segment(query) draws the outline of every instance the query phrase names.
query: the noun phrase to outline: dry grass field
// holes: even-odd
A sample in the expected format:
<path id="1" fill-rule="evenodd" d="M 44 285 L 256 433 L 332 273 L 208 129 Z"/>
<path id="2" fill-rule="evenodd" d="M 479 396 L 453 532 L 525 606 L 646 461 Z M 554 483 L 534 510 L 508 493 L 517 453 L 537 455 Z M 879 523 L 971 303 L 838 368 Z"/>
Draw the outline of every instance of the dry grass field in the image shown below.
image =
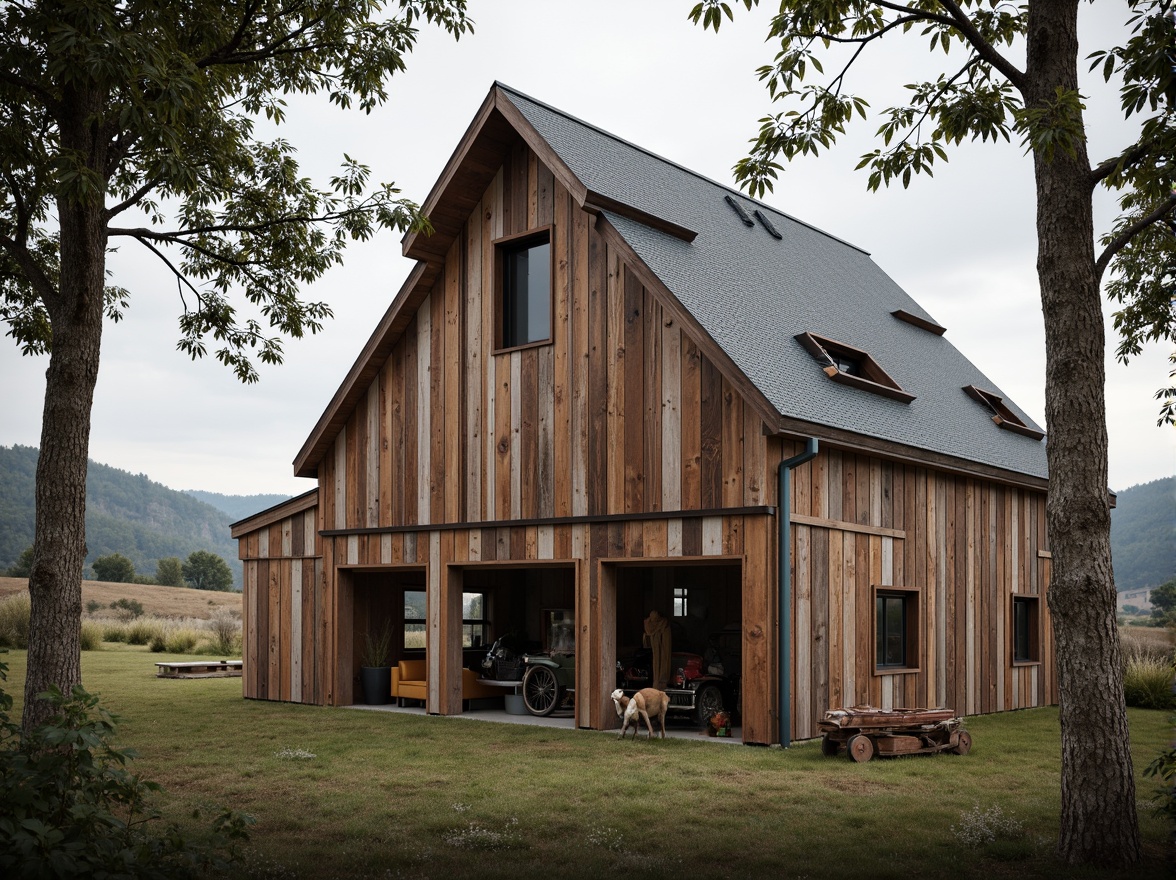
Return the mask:
<path id="1" fill-rule="evenodd" d="M 237 612 L 241 612 L 241 594 L 237 592 L 215 592 L 176 587 L 91 581 L 86 579 L 82 585 L 82 598 L 83 608 L 88 602 L 97 601 L 104 606 L 123 598 L 142 603 L 144 614 L 163 618 L 193 618 L 208 619 L 216 607 L 224 607 Z M 10 578 L 0 577 L 0 599 L 27 590 L 27 580 L 22 578 Z"/>

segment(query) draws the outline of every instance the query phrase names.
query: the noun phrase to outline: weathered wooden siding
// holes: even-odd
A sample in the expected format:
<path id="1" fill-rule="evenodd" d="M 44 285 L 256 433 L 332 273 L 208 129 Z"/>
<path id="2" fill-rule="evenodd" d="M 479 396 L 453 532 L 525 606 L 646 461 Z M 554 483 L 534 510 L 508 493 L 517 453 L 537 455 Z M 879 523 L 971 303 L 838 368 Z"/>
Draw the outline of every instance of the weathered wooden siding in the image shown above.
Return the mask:
<path id="1" fill-rule="evenodd" d="M 441 274 L 370 390 L 360 401 L 319 470 L 326 528 L 362 528 L 762 505 L 765 439 L 760 421 L 653 293 L 646 289 L 595 228 L 595 218 L 583 212 L 532 153 L 521 145 L 484 193 L 462 236 L 451 245 Z M 552 344 L 494 354 L 494 239 L 551 225 L 555 283 Z"/>
<path id="2" fill-rule="evenodd" d="M 1040 596 L 1041 659 L 1053 657 L 1046 595 L 1045 494 L 832 449 L 794 471 L 792 507 L 794 734 L 801 738 L 817 735 L 815 723 L 825 709 L 835 705 L 950 706 L 962 714 L 980 714 L 1054 703 L 1058 697 L 1052 662 L 1014 665 L 1011 624 L 1012 595 Z M 918 670 L 876 675 L 874 661 L 874 589 L 880 586 L 912 587 L 919 590 Z"/>
<path id="3" fill-rule="evenodd" d="M 243 693 L 244 697 L 320 704 L 325 702 L 324 669 L 328 659 L 323 653 L 321 633 L 327 620 L 333 618 L 326 604 L 317 512 L 314 506 L 239 537 L 239 556 L 243 563 Z"/>

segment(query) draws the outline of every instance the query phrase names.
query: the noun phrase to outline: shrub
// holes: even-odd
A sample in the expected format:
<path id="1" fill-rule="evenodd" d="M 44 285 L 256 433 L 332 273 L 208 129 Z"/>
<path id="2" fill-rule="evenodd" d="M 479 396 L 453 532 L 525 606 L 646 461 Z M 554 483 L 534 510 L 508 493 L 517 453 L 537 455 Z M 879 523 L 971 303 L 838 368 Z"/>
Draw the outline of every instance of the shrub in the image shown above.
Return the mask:
<path id="1" fill-rule="evenodd" d="M 118 623 L 107 621 L 103 621 L 102 637 L 103 641 L 112 642 L 126 642 L 127 635 L 124 627 Z"/>
<path id="2" fill-rule="evenodd" d="M 126 627 L 126 643 L 133 645 L 146 645 L 157 635 L 162 636 L 162 628 L 158 622 L 137 620 Z"/>
<path id="3" fill-rule="evenodd" d="M 241 623 L 238 615 L 228 608 L 221 607 L 215 609 L 207 623 L 208 629 L 212 635 L 212 653 L 226 655 L 235 653 L 238 640 L 241 630 Z"/>
<path id="4" fill-rule="evenodd" d="M 149 650 L 154 653 L 162 653 L 166 651 L 166 644 L 163 635 L 162 634 L 151 637 L 149 644 Z"/>
<path id="5" fill-rule="evenodd" d="M 80 649 L 84 651 L 100 650 L 101 646 L 103 631 L 101 626 L 95 622 L 91 621 L 83 621 L 81 626 L 80 639 Z"/>
<path id="6" fill-rule="evenodd" d="M 196 643 L 196 637 L 190 630 L 180 629 L 167 634 L 164 639 L 165 648 L 166 652 L 180 654 L 191 653 Z"/>
<path id="7" fill-rule="evenodd" d="M 142 604 L 136 600 L 130 600 L 126 598 L 121 598 L 111 603 L 110 608 L 116 612 L 117 617 L 121 620 L 127 621 L 135 619 L 141 616 L 144 610 Z"/>
<path id="8" fill-rule="evenodd" d="M 1124 693 L 1126 704 L 1133 707 L 1149 709 L 1176 709 L 1176 695 L 1173 691 L 1174 668 L 1169 661 L 1137 656 L 1128 660 L 1124 674 Z"/>
<path id="9" fill-rule="evenodd" d="M 1145 776 L 1154 778 L 1159 785 L 1156 791 L 1156 811 L 1176 824 L 1176 744 L 1160 753 L 1143 772 Z M 1176 844 L 1176 827 L 1175 825 L 1169 839 Z M 1176 723 L 1176 715 L 1171 719 Z"/>
<path id="10" fill-rule="evenodd" d="M 14 594 L 0 601 L 0 647 L 19 649 L 27 649 L 31 608 L 29 594 L 23 592 Z"/>
<path id="11" fill-rule="evenodd" d="M 11 877 L 60 877 L 177 878 L 181 880 L 225 872 L 239 864 L 238 844 L 247 841 L 252 817 L 223 810 L 214 822 L 208 849 L 187 842 L 177 825 L 159 826 L 159 812 L 148 805 L 148 798 L 161 790 L 158 784 L 140 779 L 125 768 L 135 753 L 112 746 L 117 720 L 100 707 L 98 699 L 77 686 L 68 698 L 55 688 L 47 694 L 55 715 L 24 739 L 17 723 L 9 719 L 13 698 L 0 688 L 0 789 L 7 794 L 0 802 L 0 875 Z M 6 666 L 0 662 L 0 681 L 6 677 Z"/>
<path id="12" fill-rule="evenodd" d="M 89 600 L 86 604 L 86 612 L 92 615 L 106 606 L 102 603 L 95 600 Z"/>

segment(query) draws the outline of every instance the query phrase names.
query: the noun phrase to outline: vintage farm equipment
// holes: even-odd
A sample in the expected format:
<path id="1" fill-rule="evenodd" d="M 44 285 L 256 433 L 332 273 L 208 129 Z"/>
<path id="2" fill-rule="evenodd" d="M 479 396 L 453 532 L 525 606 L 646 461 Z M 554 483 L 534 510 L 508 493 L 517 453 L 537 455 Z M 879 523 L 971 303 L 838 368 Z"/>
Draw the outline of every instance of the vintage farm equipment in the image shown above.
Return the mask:
<path id="1" fill-rule="evenodd" d="M 850 760 L 861 763 L 871 760 L 875 754 L 889 756 L 932 753 L 948 751 L 961 755 L 967 754 L 971 747 L 971 736 L 962 726 L 962 720 L 950 709 L 897 708 L 888 710 L 865 706 L 828 710 L 818 725 L 822 733 L 821 750 L 827 756 L 838 755 L 843 747 Z"/>

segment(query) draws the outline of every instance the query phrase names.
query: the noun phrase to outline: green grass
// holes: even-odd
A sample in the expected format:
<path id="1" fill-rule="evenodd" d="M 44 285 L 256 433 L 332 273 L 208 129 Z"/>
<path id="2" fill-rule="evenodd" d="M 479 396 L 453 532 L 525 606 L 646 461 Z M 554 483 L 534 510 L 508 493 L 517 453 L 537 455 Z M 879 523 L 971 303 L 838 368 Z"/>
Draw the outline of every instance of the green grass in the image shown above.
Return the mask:
<path id="1" fill-rule="evenodd" d="M 253 878 L 326 877 L 500 878 L 629 876 L 871 878 L 1116 877 L 1121 875 L 1061 869 L 1052 856 L 1059 814 L 1059 736 L 1056 710 L 1035 710 L 968 719 L 975 746 L 969 756 L 921 756 L 856 765 L 844 758 L 823 758 L 815 742 L 784 751 L 681 740 L 618 742 L 613 735 L 241 700 L 239 679 L 174 680 L 154 678 L 154 660 L 186 658 L 116 644 L 82 655 L 84 681 L 122 721 L 118 740 L 141 754 L 132 769 L 166 787 L 159 801 L 167 816 L 195 832 L 192 810 L 229 806 L 256 816 L 248 863 Z M 1169 828 L 1149 810 L 1154 783 L 1137 779 L 1147 861 L 1123 878 L 1167 877 L 1163 844 Z M 1139 772 L 1172 736 L 1168 716 L 1158 711 L 1129 710 L 1135 766 Z M 963 827 L 984 816 L 999 816 L 1006 825 L 991 843 L 967 845 Z M 8 689 L 19 701 L 26 656 L 16 651 L 5 658 L 11 667 Z"/>

